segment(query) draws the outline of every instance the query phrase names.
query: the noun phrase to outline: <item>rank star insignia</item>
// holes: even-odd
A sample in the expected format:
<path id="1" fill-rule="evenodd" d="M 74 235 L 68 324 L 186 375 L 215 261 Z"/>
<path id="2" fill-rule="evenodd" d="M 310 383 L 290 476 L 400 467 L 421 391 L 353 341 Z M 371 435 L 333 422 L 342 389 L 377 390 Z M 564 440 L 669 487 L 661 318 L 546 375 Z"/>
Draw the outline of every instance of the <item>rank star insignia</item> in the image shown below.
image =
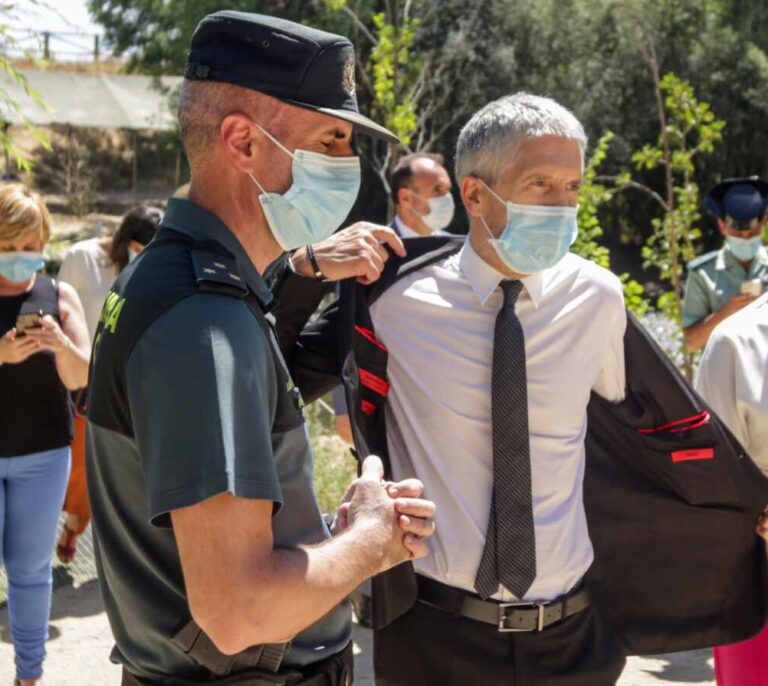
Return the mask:
<path id="1" fill-rule="evenodd" d="M 232 273 L 228 273 L 228 276 L 232 279 L 239 282 L 242 279 L 237 275 Z"/>
<path id="2" fill-rule="evenodd" d="M 342 87 L 348 95 L 355 96 L 356 92 L 355 75 L 355 61 L 353 55 L 349 55 L 343 69 L 342 80 Z"/>
<path id="3" fill-rule="evenodd" d="M 214 269 L 208 268 L 204 268 L 203 271 L 207 274 L 216 274 L 216 270 Z"/>
<path id="4" fill-rule="evenodd" d="M 221 269 L 225 269 L 226 267 L 226 265 L 222 263 L 216 262 L 215 261 L 214 266 Z"/>

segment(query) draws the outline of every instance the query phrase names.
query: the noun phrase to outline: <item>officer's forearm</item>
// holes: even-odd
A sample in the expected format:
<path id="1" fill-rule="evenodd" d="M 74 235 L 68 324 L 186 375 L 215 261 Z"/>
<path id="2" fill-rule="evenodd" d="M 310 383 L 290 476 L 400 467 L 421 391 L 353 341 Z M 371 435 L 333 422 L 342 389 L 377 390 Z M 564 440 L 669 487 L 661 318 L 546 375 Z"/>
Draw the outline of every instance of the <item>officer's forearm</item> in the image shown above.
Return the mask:
<path id="1" fill-rule="evenodd" d="M 231 655 L 253 645 L 287 641 L 326 615 L 366 579 L 381 570 L 383 554 L 381 545 L 365 531 L 352 527 L 343 534 L 315 546 L 286 549 L 274 549 L 268 557 L 258 563 L 249 579 L 244 579 L 240 588 L 227 588 L 228 601 L 209 616 L 196 618 L 198 622 L 221 651 Z"/>
<path id="2" fill-rule="evenodd" d="M 710 315 L 704 319 L 684 329 L 684 342 L 687 349 L 691 352 L 695 352 L 705 347 L 713 330 L 719 323 L 725 319 L 727 315 L 723 309 Z"/>

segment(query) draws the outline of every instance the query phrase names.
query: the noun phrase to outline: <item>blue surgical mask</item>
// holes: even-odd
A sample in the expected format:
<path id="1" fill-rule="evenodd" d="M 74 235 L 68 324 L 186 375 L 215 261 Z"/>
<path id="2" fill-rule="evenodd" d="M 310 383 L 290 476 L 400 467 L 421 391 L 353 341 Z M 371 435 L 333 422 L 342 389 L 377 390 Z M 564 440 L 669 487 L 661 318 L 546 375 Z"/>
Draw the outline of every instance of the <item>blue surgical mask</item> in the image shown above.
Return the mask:
<path id="1" fill-rule="evenodd" d="M 504 229 L 498 238 L 494 237 L 485 219 L 481 217 L 483 224 L 491 237 L 488 242 L 492 245 L 502 262 L 513 272 L 524 275 L 537 273 L 555 265 L 567 254 L 578 234 L 577 214 L 579 207 L 563 206 L 545 206 L 521 204 L 505 201 L 483 182 L 496 199 L 505 204 L 507 209 L 507 221 Z"/>
<path id="2" fill-rule="evenodd" d="M 320 241 L 332 235 L 348 215 L 356 201 L 361 181 L 359 157 L 335 157 L 298 149 L 291 152 L 263 128 L 256 124 L 272 142 L 292 158 L 292 186 L 283 194 L 266 191 L 253 174 L 248 175 L 261 191 L 259 200 L 267 222 L 276 240 L 285 252 Z"/>
<path id="3" fill-rule="evenodd" d="M 20 282 L 28 280 L 40 269 L 44 266 L 44 260 L 42 254 L 38 252 L 18 251 L 8 252 L 0 253 L 0 275 L 11 281 Z"/>
<path id="4" fill-rule="evenodd" d="M 742 261 L 752 261 L 756 256 L 762 244 L 762 236 L 757 236 L 752 238 L 746 239 L 734 236 L 728 235 L 726 239 L 728 248 L 737 260 Z"/>

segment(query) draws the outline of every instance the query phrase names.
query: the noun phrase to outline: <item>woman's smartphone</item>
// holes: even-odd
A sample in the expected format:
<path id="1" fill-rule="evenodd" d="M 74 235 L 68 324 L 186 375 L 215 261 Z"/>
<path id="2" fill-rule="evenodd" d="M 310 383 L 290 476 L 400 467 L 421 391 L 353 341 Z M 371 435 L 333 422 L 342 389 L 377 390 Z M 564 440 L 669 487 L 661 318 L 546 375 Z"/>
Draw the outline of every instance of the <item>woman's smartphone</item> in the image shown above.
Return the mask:
<path id="1" fill-rule="evenodd" d="M 40 328 L 44 312 L 40 311 L 36 313 L 22 314 L 18 315 L 15 327 L 18 335 L 25 335 L 25 330 L 33 328 Z"/>

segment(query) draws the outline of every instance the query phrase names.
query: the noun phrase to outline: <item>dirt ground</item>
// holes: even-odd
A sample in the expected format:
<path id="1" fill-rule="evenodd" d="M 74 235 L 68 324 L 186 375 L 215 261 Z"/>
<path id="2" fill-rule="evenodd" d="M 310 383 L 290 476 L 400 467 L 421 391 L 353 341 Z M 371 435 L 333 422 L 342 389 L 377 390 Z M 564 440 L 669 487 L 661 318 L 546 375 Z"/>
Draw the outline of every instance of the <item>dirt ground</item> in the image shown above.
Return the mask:
<path id="1" fill-rule="evenodd" d="M 112 644 L 112 638 L 99 593 L 97 581 L 91 580 L 77 588 L 70 586 L 55 590 L 46 668 L 46 686 L 118 686 L 120 681 L 120 669 L 109 662 L 108 657 Z M 714 686 L 714 680 L 711 656 L 709 650 L 648 658 L 631 658 L 617 686 Z M 370 631 L 355 627 L 356 682 L 357 686 L 374 686 L 371 663 L 372 640 Z M 11 685 L 13 678 L 13 651 L 10 642 L 7 609 L 1 609 L 0 614 L 0 686 Z"/>

